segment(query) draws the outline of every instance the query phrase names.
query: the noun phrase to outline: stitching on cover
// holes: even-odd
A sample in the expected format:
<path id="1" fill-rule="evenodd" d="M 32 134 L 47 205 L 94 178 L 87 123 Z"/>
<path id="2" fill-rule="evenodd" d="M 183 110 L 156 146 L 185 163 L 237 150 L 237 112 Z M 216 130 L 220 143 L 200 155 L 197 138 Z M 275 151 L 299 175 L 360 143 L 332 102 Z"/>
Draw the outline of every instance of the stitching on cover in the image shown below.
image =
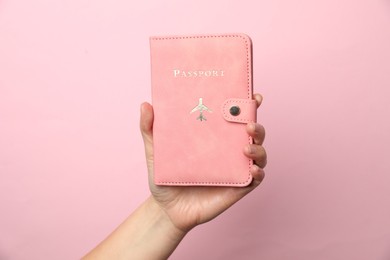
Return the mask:
<path id="1" fill-rule="evenodd" d="M 249 52 L 248 43 L 246 38 L 240 35 L 237 35 L 229 34 L 227 35 L 200 35 L 186 36 L 164 37 L 151 37 L 151 40 L 170 40 L 181 39 L 202 38 L 208 38 L 227 37 L 231 37 L 240 38 L 244 40 L 245 44 L 247 60 L 247 83 L 248 99 L 251 99 L 250 95 L 250 91 L 249 62 Z M 247 160 L 249 161 L 249 165 L 248 176 L 247 180 L 243 182 L 157 182 L 160 184 L 214 184 L 232 184 L 230 185 L 239 184 L 243 184 L 248 182 L 251 177 L 251 175 L 249 171 L 251 166 L 252 166 L 253 162 L 252 160 Z M 249 143 L 251 143 L 251 137 L 249 137 Z"/>
<path id="2" fill-rule="evenodd" d="M 188 185 L 192 184 L 196 185 L 203 184 L 232 184 L 230 185 L 238 184 L 242 184 L 247 183 L 250 178 L 250 173 L 247 180 L 243 182 L 178 182 L 160 181 L 156 183 L 159 184 L 190 184 Z M 250 161 L 250 165 L 252 165 L 252 161 Z"/>
<path id="3" fill-rule="evenodd" d="M 184 36 L 166 37 L 153 37 L 150 39 L 155 40 L 162 40 L 179 39 L 183 39 L 200 38 L 212 38 L 229 37 L 236 37 L 243 38 L 245 41 L 247 46 L 247 44 L 246 39 L 240 35 L 233 35 L 226 34 L 228 35 L 200 35 L 188 36 Z"/>

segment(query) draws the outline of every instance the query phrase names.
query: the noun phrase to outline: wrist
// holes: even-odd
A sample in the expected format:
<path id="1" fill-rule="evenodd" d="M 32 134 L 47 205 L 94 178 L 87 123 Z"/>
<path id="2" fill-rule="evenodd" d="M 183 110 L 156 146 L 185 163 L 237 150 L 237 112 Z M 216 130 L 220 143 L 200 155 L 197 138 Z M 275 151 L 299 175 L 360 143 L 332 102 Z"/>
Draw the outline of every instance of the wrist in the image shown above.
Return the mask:
<path id="1" fill-rule="evenodd" d="M 148 212 L 151 216 L 154 216 L 156 222 L 156 226 L 167 235 L 167 238 L 171 240 L 174 243 L 179 243 L 184 237 L 187 233 L 187 232 L 175 226 L 168 214 L 165 211 L 154 198 L 155 197 L 151 196 L 145 201 L 145 206 Z"/>

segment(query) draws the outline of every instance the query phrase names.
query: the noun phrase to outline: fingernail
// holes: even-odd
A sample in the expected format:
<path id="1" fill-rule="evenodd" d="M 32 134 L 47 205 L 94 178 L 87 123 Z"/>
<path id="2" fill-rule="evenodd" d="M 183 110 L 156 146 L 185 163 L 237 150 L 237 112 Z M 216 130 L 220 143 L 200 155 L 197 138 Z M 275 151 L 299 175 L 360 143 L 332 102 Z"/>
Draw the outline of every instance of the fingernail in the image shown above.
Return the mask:
<path id="1" fill-rule="evenodd" d="M 256 124 L 254 123 L 250 123 L 250 125 L 249 126 L 251 131 L 256 131 Z"/>
<path id="2" fill-rule="evenodd" d="M 248 154 L 249 153 L 250 154 L 254 154 L 255 153 L 255 149 L 254 146 L 250 145 L 247 147 Z"/>
<path id="3" fill-rule="evenodd" d="M 256 172 L 259 171 L 260 168 L 256 165 L 254 163 L 252 166 L 252 170 Z"/>

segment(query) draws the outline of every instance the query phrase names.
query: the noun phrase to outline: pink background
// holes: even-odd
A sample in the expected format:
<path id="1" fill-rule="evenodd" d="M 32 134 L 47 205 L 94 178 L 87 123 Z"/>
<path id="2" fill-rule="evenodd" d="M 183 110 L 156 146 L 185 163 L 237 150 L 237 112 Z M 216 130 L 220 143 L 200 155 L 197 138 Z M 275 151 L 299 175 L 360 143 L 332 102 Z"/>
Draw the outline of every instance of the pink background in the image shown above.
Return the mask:
<path id="1" fill-rule="evenodd" d="M 142 141 L 138 130 L 139 104 L 150 99 L 149 35 L 242 32 L 251 36 L 254 44 L 254 76 L 255 90 L 265 95 L 258 119 L 267 129 L 266 147 L 270 157 L 263 185 L 217 219 L 194 230 L 186 238 L 170 259 L 355 259 L 390 259 L 390 0 L 359 0 L 187 1 L 148 1 L 56 0 L 0 0 L 0 259 L 77 259 L 97 244 L 149 195 Z"/>

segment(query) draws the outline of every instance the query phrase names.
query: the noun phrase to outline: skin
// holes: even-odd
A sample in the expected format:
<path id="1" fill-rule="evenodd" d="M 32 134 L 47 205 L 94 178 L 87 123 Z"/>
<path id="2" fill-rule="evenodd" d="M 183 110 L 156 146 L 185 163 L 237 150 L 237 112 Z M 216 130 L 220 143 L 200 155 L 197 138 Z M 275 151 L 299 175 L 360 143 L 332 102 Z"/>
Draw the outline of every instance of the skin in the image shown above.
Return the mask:
<path id="1" fill-rule="evenodd" d="M 187 233 L 196 226 L 209 221 L 213 219 L 257 187 L 264 178 L 264 168 L 267 162 L 265 150 L 262 145 L 265 137 L 264 127 L 257 123 L 248 123 L 246 129 L 248 134 L 254 138 L 254 144 L 243 147 L 243 153 L 249 158 L 254 160 L 254 164 L 250 170 L 254 181 L 248 186 L 243 188 L 231 187 L 192 187 L 158 186 L 153 183 L 153 107 L 147 103 L 142 103 L 141 108 L 140 128 L 144 142 L 151 196 L 122 223 L 114 232 L 83 258 L 84 259 L 167 259 Z M 256 93 L 253 97 L 257 102 L 257 107 L 261 106 L 262 96 Z"/>

